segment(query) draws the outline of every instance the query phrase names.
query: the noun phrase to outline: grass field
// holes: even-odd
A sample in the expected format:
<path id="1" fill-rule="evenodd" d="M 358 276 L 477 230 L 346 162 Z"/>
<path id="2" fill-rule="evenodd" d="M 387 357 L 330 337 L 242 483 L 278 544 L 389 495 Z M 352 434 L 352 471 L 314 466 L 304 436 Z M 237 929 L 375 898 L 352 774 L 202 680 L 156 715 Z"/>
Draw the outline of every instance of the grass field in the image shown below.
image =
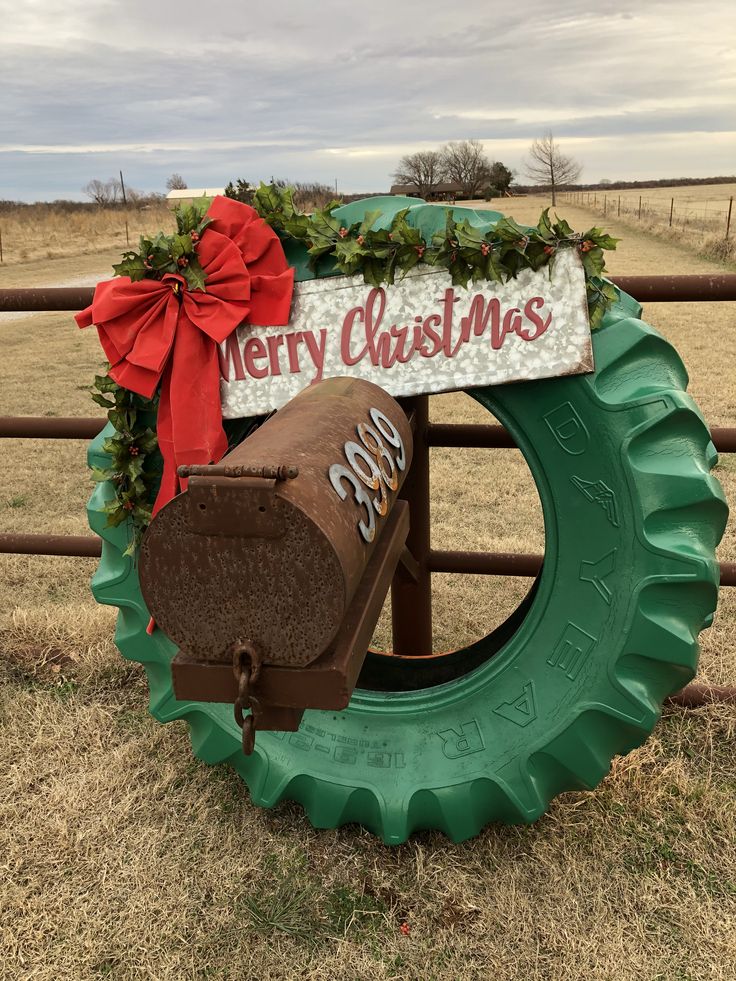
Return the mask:
<path id="1" fill-rule="evenodd" d="M 2 239 L 3 265 L 13 266 L 39 260 L 52 260 L 85 254 L 97 254 L 102 250 L 114 249 L 121 251 L 129 246 L 136 247 L 140 234 L 151 234 L 161 229 L 174 230 L 173 212 L 166 202 L 162 201 L 141 208 L 93 207 L 83 210 L 70 210 L 61 206 L 40 203 L 26 206 L 5 207 L 0 210 L 0 235 Z"/>
<path id="2" fill-rule="evenodd" d="M 193 759 L 184 725 L 160 726 L 148 717 L 142 671 L 119 658 L 111 642 L 114 611 L 96 606 L 88 592 L 93 560 L 0 555 L 0 980 L 5 981 L 252 978 L 256 981 L 435 981 L 732 981 L 736 976 L 736 713 L 733 708 L 669 709 L 646 745 L 615 764 L 597 792 L 566 794 L 532 828 L 491 827 L 473 841 L 454 846 L 439 834 L 424 833 L 392 851 L 356 827 L 314 832 L 297 805 L 285 804 L 268 813 L 252 808 L 240 782 L 226 768 L 210 768 Z M 433 450 L 433 543 L 439 548 L 542 551 L 544 532 L 531 478 L 517 451 Z M 1 317 L 0 414 L 91 415 L 86 388 L 101 359 L 95 334 L 78 331 L 69 314 Z M 84 533 L 88 485 L 82 442 L 6 441 L 0 477 L 0 530 Z M 736 316 L 733 303 L 652 305 L 645 317 L 677 346 L 691 373 L 691 390 L 711 425 L 736 425 Z M 473 640 L 504 617 L 525 592 L 524 580 L 436 576 L 436 648 Z M 625 239 L 608 264 L 613 274 L 696 273 L 722 269 L 670 243 L 613 220 L 605 227 Z M 44 259 L 0 269 L 0 288 L 107 275 L 117 253 L 108 249 L 76 258 Z M 736 590 L 724 590 L 714 626 L 703 637 L 701 677 L 715 683 L 736 683 Z M 489 418 L 465 395 L 432 398 L 433 419 L 483 422 Z M 733 508 L 736 503 L 736 457 L 724 457 L 716 470 Z M 509 202 L 509 210 L 519 221 L 536 221 L 544 200 L 529 197 Z M 585 209 L 566 205 L 559 209 L 578 230 L 602 221 Z M 719 554 L 723 560 L 736 561 L 736 524 L 730 522 Z"/>

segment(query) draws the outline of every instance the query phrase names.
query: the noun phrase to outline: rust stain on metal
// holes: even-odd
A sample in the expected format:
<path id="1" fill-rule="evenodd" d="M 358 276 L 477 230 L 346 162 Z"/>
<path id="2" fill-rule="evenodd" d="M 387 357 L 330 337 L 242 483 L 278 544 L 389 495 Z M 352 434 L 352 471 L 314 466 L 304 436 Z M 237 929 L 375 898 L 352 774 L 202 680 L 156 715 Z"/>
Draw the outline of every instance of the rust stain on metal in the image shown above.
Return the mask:
<path id="1" fill-rule="evenodd" d="M 257 729 L 285 729 L 293 732 L 298 726 L 298 717 L 293 730 L 282 723 L 290 718 L 286 710 L 300 713 L 305 707 L 338 711 L 347 706 L 359 675 L 371 637 L 404 545 L 409 527 L 409 509 L 406 502 L 398 501 L 394 506 L 332 644 L 312 664 L 301 666 L 262 663 L 253 691 L 257 704 L 254 712 Z M 230 660 L 203 660 L 181 651 L 172 662 L 172 675 L 175 695 L 179 700 L 190 699 L 212 702 L 236 703 L 239 686 Z"/>
<path id="2" fill-rule="evenodd" d="M 159 627 L 187 654 L 200 660 L 221 661 L 234 638 L 247 637 L 259 650 L 265 664 L 306 665 L 317 659 L 335 638 L 380 535 L 368 542 L 359 533 L 360 523 L 371 519 L 380 534 L 411 463 L 412 439 L 409 423 L 399 405 L 379 387 L 362 380 L 339 378 L 308 388 L 272 417 L 227 456 L 220 466 L 274 474 L 286 459 L 297 474 L 291 479 L 219 475 L 204 467 L 190 478 L 189 489 L 160 510 L 144 538 L 139 559 L 142 594 Z M 404 470 L 384 460 L 386 478 L 375 478 L 381 487 L 371 488 L 381 453 L 370 454 L 359 442 L 358 427 L 363 423 L 371 428 L 372 409 L 391 424 L 381 445 L 398 453 L 388 437 L 403 446 Z M 334 464 L 348 471 L 352 452 L 356 468 L 352 481 L 344 480 L 342 499 L 329 477 Z M 372 511 L 359 501 L 358 491 L 370 498 Z"/>

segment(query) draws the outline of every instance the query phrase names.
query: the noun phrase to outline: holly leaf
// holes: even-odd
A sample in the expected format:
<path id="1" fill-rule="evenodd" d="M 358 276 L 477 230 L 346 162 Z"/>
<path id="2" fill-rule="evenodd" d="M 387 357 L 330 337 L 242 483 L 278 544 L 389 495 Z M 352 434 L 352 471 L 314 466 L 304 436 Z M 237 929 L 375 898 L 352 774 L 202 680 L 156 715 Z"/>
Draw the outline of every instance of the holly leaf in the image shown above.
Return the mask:
<path id="1" fill-rule="evenodd" d="M 371 230 L 374 223 L 380 217 L 382 213 L 378 208 L 367 212 L 359 226 L 358 233 L 364 236 Z"/>
<path id="2" fill-rule="evenodd" d="M 549 216 L 549 208 L 545 208 L 541 215 L 537 226 L 537 230 L 541 238 L 545 241 L 549 241 L 554 238 L 554 234 Z"/>
<path id="3" fill-rule="evenodd" d="M 133 427 L 134 419 L 132 423 L 127 411 L 123 409 L 116 408 L 108 411 L 108 419 L 120 435 L 130 431 Z M 120 444 L 120 439 L 118 438 L 113 440 L 117 448 Z"/>
<path id="4" fill-rule="evenodd" d="M 363 270 L 364 281 L 368 284 L 379 288 L 385 280 L 384 268 L 381 262 L 373 257 L 367 257 L 363 266 Z"/>
<path id="5" fill-rule="evenodd" d="M 151 453 L 157 448 L 158 444 L 156 433 L 151 429 L 149 428 L 144 431 L 143 435 L 137 437 L 136 442 L 142 453 L 146 454 L 146 455 Z"/>
<path id="6" fill-rule="evenodd" d="M 271 225 L 277 228 L 283 228 L 285 223 L 290 220 L 297 214 L 293 202 L 293 191 L 290 187 L 280 188 L 273 184 L 266 185 L 262 182 L 254 193 L 253 204 L 259 215 Z"/>
<path id="7" fill-rule="evenodd" d="M 140 505 L 136 505 L 133 511 L 133 517 L 135 521 L 146 525 L 149 524 L 152 519 L 152 509 Z"/>
<path id="8" fill-rule="evenodd" d="M 115 392 L 119 387 L 113 379 L 107 375 L 101 376 L 97 374 L 94 378 L 94 387 L 100 392 Z"/>
<path id="9" fill-rule="evenodd" d="M 575 234 L 572 228 L 564 218 L 559 218 L 556 214 L 556 222 L 552 225 L 552 229 L 556 237 L 561 238 L 568 238 L 574 236 Z"/>
<path id="10" fill-rule="evenodd" d="M 455 235 L 457 241 L 460 247 L 466 248 L 479 249 L 485 235 L 477 228 L 473 226 L 465 219 L 462 223 L 456 226 Z"/>
<path id="11" fill-rule="evenodd" d="M 190 255 L 194 251 L 194 247 L 190 234 L 184 235 L 180 234 L 172 237 L 170 250 L 170 254 L 176 259 Z"/>
<path id="12" fill-rule="evenodd" d="M 134 282 L 142 280 L 147 274 L 147 270 L 142 256 L 130 253 L 121 262 L 113 265 L 114 274 L 118 276 L 128 276 Z"/>
<path id="13" fill-rule="evenodd" d="M 596 227 L 591 229 L 583 235 L 583 239 L 593 241 L 599 248 L 607 250 L 615 250 L 619 239 L 614 238 L 606 233 L 601 229 Z"/>
<path id="14" fill-rule="evenodd" d="M 339 234 L 341 227 L 340 221 L 332 215 L 330 207 L 313 213 L 310 225 L 310 234 L 317 236 L 323 237 L 332 242 L 336 234 Z"/>
<path id="15" fill-rule="evenodd" d="M 114 403 L 109 401 L 103 394 L 96 393 L 92 393 L 91 397 L 94 402 L 107 410 L 114 408 Z"/>
<path id="16" fill-rule="evenodd" d="M 196 253 L 190 257 L 188 265 L 183 269 L 183 274 L 189 289 L 193 291 L 200 291 L 205 292 L 206 276 Z"/>
<path id="17" fill-rule="evenodd" d="M 296 214 L 283 222 L 283 231 L 288 235 L 297 239 L 302 240 L 307 237 L 309 229 L 309 219 L 307 215 L 302 215 Z"/>
<path id="18" fill-rule="evenodd" d="M 582 254 L 582 261 L 585 272 L 591 278 L 599 276 L 603 273 L 605 266 L 605 259 L 601 250 L 596 248 Z"/>
<path id="19" fill-rule="evenodd" d="M 486 275 L 487 279 L 501 283 L 504 282 L 503 268 L 495 251 L 493 249 L 486 257 Z"/>

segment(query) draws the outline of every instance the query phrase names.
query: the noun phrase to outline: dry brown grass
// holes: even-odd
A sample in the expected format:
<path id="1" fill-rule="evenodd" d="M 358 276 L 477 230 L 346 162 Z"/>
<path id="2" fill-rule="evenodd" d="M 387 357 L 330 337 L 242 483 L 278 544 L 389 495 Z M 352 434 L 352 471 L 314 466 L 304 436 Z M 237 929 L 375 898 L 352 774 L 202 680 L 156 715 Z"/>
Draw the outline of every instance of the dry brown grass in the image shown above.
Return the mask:
<path id="1" fill-rule="evenodd" d="M 3 209 L 0 213 L 0 232 L 2 236 L 4 264 L 10 266 L 38 259 L 52 260 L 70 256 L 98 253 L 103 250 L 127 248 L 126 227 L 127 221 L 130 246 L 135 247 L 141 234 L 150 234 L 164 228 L 174 230 L 172 211 L 164 201 L 142 208 L 90 207 L 84 210 L 70 210 L 50 204 L 38 204 Z"/>
<path id="2" fill-rule="evenodd" d="M 240 782 L 225 768 L 210 768 L 192 758 L 184 725 L 161 727 L 148 716 L 142 670 L 121 660 L 111 642 L 114 611 L 97 607 L 89 593 L 92 560 L 0 555 L 0 979 L 6 981 L 234 979 L 336 981 L 471 981 L 492 978 L 526 981 L 730 981 L 736 978 L 736 777 L 734 769 L 735 712 L 724 707 L 668 712 L 647 745 L 620 761 L 595 794 L 565 794 L 533 828 L 490 828 L 474 841 L 454 846 L 439 835 L 423 834 L 391 851 L 357 828 L 323 832 L 310 829 L 299 807 L 287 803 L 268 813 L 252 808 Z M 540 550 L 544 538 L 528 471 L 516 451 L 434 450 L 434 540 L 438 547 Z M 86 387 L 101 359 L 95 335 L 77 331 L 69 315 L 46 314 L 0 323 L 4 343 L 0 379 L 0 413 L 91 414 Z M 0 530 L 84 533 L 88 487 L 82 442 L 7 441 L 0 473 Z M 712 425 L 736 425 L 736 334 L 733 304 L 672 304 L 650 307 L 646 316 L 677 345 L 691 371 L 691 389 Z M 474 638 L 518 602 L 523 580 L 436 577 L 437 647 Z M 714 268 L 671 244 L 630 232 L 609 265 L 618 273 L 697 272 Z M 715 626 L 703 636 L 702 676 L 715 681 L 736 682 L 736 590 L 724 591 Z M 105 275 L 111 255 L 15 268 L 11 285 L 63 281 L 79 268 Z M 432 399 L 432 417 L 482 422 L 488 418 L 468 397 L 456 395 Z M 717 470 L 732 504 L 736 501 L 736 459 L 726 456 Z M 471 495 L 462 478 L 479 467 L 490 473 L 482 500 Z M 535 220 L 543 201 L 527 198 L 511 204 L 517 220 Z M 736 561 L 736 535 L 731 522 L 721 549 L 721 558 Z M 574 228 L 590 224 L 590 212 L 564 207 Z M 48 389 L 38 380 L 41 362 L 54 384 Z"/>

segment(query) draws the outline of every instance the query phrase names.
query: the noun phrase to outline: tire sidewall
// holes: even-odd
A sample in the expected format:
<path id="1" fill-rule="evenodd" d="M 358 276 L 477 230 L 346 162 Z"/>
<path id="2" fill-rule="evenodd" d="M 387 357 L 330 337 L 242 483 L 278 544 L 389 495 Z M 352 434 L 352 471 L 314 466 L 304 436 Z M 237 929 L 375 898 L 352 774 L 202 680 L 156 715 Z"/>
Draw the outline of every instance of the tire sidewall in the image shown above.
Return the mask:
<path id="1" fill-rule="evenodd" d="M 638 321 L 623 320 L 594 334 L 596 373 L 478 390 L 470 393 L 512 433 L 534 477 L 544 513 L 545 560 L 537 592 L 526 618 L 506 645 L 470 674 L 434 688 L 402 693 L 356 691 L 344 712 L 307 711 L 297 733 L 259 732 L 253 757 L 243 757 L 231 706 L 174 701 L 168 664 L 177 650 L 159 630 L 150 638 L 131 622 L 144 623 L 145 611 L 133 562 L 103 600 L 122 606 L 117 641 L 124 655 L 145 662 L 151 684 L 153 713 L 164 722 L 194 712 L 208 720 L 207 743 L 198 754 L 211 761 L 228 758 L 248 782 L 254 802 L 268 807 L 286 796 L 305 797 L 298 788 L 309 785 L 338 797 L 368 790 L 356 818 L 348 808 L 338 820 L 357 819 L 396 843 L 417 827 L 441 827 L 456 840 L 471 835 L 490 820 L 535 820 L 560 788 L 595 784 L 604 774 L 613 753 L 625 751 L 643 740 L 660 713 L 656 697 L 640 698 L 641 681 L 628 672 L 629 640 L 641 590 L 650 583 L 673 578 L 672 558 L 654 548 L 643 533 L 653 481 L 634 467 L 628 449 L 635 436 L 672 408 L 666 391 L 621 403 L 600 397 L 596 381 L 622 348 L 650 330 Z M 603 760 L 594 760 L 589 778 L 582 781 L 559 764 L 560 752 L 586 754 L 577 725 L 586 714 L 619 720 L 603 741 Z M 498 788 L 467 821 L 462 814 L 463 802 L 480 786 Z M 554 763 L 543 780 L 535 781 L 533 761 L 546 752 Z M 334 813 L 312 808 L 310 818 L 317 825 L 334 826 Z M 696 652 L 679 667 L 681 684 L 693 675 Z M 455 815 L 449 819 L 440 803 L 446 797 Z M 494 470 L 481 478 L 492 484 Z"/>

